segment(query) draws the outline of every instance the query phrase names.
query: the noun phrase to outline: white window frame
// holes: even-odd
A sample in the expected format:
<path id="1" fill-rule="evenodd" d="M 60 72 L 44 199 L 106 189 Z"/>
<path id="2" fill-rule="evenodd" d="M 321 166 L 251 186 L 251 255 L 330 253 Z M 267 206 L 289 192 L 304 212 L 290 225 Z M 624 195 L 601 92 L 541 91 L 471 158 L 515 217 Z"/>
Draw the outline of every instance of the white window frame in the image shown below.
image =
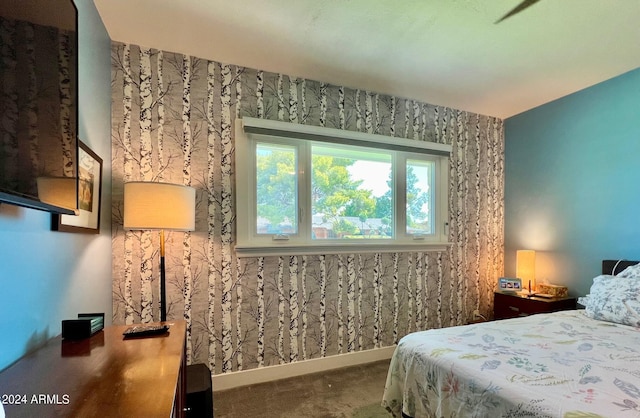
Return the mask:
<path id="1" fill-rule="evenodd" d="M 351 253 L 424 251 L 440 251 L 448 247 L 448 171 L 451 149 L 450 145 L 372 134 L 261 119 L 245 117 L 236 119 L 235 137 L 236 205 L 236 252 L 239 257 L 286 255 L 338 254 Z M 364 240 L 326 239 L 313 240 L 310 234 L 311 223 L 310 168 L 304 166 L 302 153 L 310 153 L 309 141 L 318 141 L 394 151 L 395 201 L 394 237 L 389 239 Z M 259 141 L 299 145 L 298 190 L 298 235 L 257 234 L 255 229 L 256 221 L 256 161 L 255 144 Z M 435 178 L 433 234 L 425 235 L 406 234 L 406 207 L 405 194 L 397 191 L 406 189 L 406 159 L 429 159 L 435 163 Z"/>

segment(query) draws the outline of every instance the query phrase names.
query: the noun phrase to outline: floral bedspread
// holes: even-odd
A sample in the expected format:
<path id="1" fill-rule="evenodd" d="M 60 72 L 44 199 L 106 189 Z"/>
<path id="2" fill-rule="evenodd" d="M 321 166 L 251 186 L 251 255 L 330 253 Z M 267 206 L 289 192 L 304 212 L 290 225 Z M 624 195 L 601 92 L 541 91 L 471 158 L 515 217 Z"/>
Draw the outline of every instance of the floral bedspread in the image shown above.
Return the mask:
<path id="1" fill-rule="evenodd" d="M 382 403 L 394 416 L 425 417 L 617 417 L 640 417 L 640 329 L 629 326 L 590 319 L 580 310 L 536 315 L 514 319 L 412 333 L 401 339 L 392 358 Z"/>

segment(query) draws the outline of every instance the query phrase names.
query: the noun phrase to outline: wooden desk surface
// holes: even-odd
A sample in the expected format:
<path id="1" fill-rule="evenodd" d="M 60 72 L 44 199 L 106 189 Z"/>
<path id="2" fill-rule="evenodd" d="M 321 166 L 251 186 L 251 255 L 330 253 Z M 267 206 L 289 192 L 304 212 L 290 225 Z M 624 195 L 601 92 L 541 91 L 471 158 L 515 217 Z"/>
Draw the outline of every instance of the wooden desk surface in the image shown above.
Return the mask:
<path id="1" fill-rule="evenodd" d="M 44 347 L 21 359 L 0 374 L 0 399 L 3 403 L 7 417 L 124 417 L 170 417 L 179 386 L 179 378 L 183 362 L 186 325 L 184 321 L 166 321 L 171 326 L 167 334 L 142 338 L 124 339 L 122 333 L 129 326 L 116 326 L 108 327 L 88 339 L 77 341 L 67 341 L 57 337 L 49 341 Z"/>

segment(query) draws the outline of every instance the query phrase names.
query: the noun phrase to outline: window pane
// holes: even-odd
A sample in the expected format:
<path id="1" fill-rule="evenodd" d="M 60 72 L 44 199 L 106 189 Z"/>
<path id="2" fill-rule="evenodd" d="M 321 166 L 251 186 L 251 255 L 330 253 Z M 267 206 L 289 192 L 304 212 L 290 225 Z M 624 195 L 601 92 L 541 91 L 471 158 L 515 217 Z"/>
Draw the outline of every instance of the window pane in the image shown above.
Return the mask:
<path id="1" fill-rule="evenodd" d="M 391 186 L 392 161 L 391 154 L 383 151 L 370 151 L 359 148 L 324 144 L 312 145 L 312 193 L 311 197 L 312 211 L 312 238 L 317 239 L 386 239 L 393 238 L 393 190 Z"/>
<path id="2" fill-rule="evenodd" d="M 407 160 L 406 171 L 406 232 L 411 235 L 418 234 L 433 234 L 433 216 L 434 216 L 432 195 L 433 191 L 433 183 L 434 163 L 430 161 L 412 160 Z"/>
<path id="3" fill-rule="evenodd" d="M 297 210 L 298 206 L 297 197 L 297 161 L 296 148 L 292 146 L 264 143 L 256 143 L 256 205 L 257 209 L 256 230 L 258 234 L 297 234 L 298 228 Z"/>

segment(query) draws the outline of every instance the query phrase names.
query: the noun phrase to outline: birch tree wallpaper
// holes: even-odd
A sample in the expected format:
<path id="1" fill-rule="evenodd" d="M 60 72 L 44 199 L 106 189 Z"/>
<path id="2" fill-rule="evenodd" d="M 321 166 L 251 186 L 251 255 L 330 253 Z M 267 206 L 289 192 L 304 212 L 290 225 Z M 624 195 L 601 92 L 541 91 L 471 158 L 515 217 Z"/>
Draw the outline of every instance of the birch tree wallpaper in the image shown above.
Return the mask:
<path id="1" fill-rule="evenodd" d="M 112 49 L 113 266 L 114 324 L 129 324 L 159 320 L 158 286 L 159 274 L 159 233 L 122 229 L 123 182 L 136 180 L 178 183 L 196 187 L 196 231 L 168 233 L 166 253 L 168 319 L 187 320 L 187 362 L 204 362 L 218 374 L 390 346 L 409 332 L 466 323 L 476 308 L 487 315 L 491 311 L 496 280 L 503 272 L 503 224 L 504 148 L 502 120 L 402 98 L 243 67 L 128 44 L 114 43 Z M 234 251 L 236 220 L 235 202 L 234 121 L 245 116 L 380 134 L 401 138 L 452 144 L 449 172 L 449 248 L 445 251 L 361 254 L 237 258 Z"/>

